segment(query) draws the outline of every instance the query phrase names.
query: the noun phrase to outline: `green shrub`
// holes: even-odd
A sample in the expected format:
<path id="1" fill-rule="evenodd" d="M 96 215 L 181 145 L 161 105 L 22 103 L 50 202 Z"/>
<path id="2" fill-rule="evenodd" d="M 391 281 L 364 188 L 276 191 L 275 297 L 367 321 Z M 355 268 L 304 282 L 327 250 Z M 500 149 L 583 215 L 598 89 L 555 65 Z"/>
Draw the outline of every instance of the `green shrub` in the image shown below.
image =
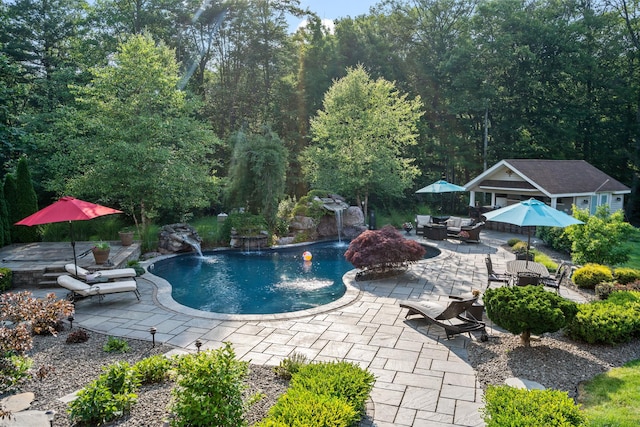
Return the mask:
<path id="1" fill-rule="evenodd" d="M 160 383 L 166 379 L 173 363 L 166 357 L 162 355 L 154 355 L 141 360 L 134 364 L 133 368 L 142 384 Z"/>
<path id="2" fill-rule="evenodd" d="M 484 396 L 485 406 L 483 410 L 486 427 L 501 427 L 512 426 L 525 427 L 558 426 L 568 427 L 573 426 L 586 426 L 585 418 L 579 408 L 565 391 L 553 390 L 533 390 L 519 389 L 507 386 L 488 386 Z"/>
<path id="3" fill-rule="evenodd" d="M 359 419 L 359 413 L 342 398 L 325 394 L 319 394 L 310 390 L 299 388 L 290 388 L 269 411 L 268 417 L 254 426 L 259 427 L 301 426 L 308 427 L 350 427 Z"/>
<path id="4" fill-rule="evenodd" d="M 140 383 L 137 373 L 127 362 L 122 361 L 114 363 L 105 368 L 102 375 L 104 383 L 111 392 L 115 394 L 126 394 L 134 391 L 139 387 Z"/>
<path id="5" fill-rule="evenodd" d="M 127 362 L 119 362 L 103 368 L 105 372 L 87 386 L 78 392 L 77 398 L 69 404 L 69 410 L 70 417 L 73 422 L 91 425 L 98 425 L 114 419 L 130 411 L 131 407 L 137 400 L 137 396 L 135 392 L 139 386 L 139 381 L 136 373 Z"/>
<path id="6" fill-rule="evenodd" d="M 374 375 L 353 363 L 341 361 L 339 362 L 329 362 L 315 363 L 302 366 L 299 370 L 292 378 L 291 387 L 296 388 L 296 387 L 303 388 L 318 394 L 324 394 L 345 399 L 348 404 L 358 411 L 363 410 L 366 402 L 373 387 L 375 379 Z"/>
<path id="7" fill-rule="evenodd" d="M 591 214 L 588 209 L 581 210 L 574 207 L 573 216 L 585 223 L 581 225 L 573 225 L 565 228 L 565 233 L 572 242 L 572 259 L 579 264 L 594 263 L 610 265 L 616 265 L 626 263 L 630 254 L 625 244 L 634 236 L 634 227 L 625 221 L 623 209 L 610 214 L 608 205 L 601 205 L 596 208 L 595 214 Z"/>
<path id="8" fill-rule="evenodd" d="M 533 252 L 535 261 L 544 265 L 549 271 L 553 272 L 557 271 L 558 265 L 557 263 L 552 260 L 549 256 L 537 250 L 533 250 L 530 252 Z"/>
<path id="9" fill-rule="evenodd" d="M 595 289 L 595 286 L 600 283 L 613 281 L 613 275 L 611 269 L 604 265 L 590 263 L 583 266 L 575 271 L 572 277 L 572 281 L 580 288 L 591 289 Z"/>
<path id="10" fill-rule="evenodd" d="M 640 309 L 640 292 L 618 291 L 610 294 L 606 301 L 596 301 L 578 306 L 578 312 L 574 319 L 568 324 L 567 331 L 572 338 L 590 343 L 600 343 L 615 344 L 629 341 L 634 336 L 640 334 L 640 317 L 638 313 Z"/>
<path id="11" fill-rule="evenodd" d="M 117 338 L 112 336 L 109 336 L 106 342 L 103 347 L 103 351 L 110 353 L 115 352 L 125 353 L 129 351 L 130 347 L 126 340 Z"/>
<path id="12" fill-rule="evenodd" d="M 520 242 L 515 243 L 511 248 L 514 253 L 523 253 L 527 252 L 527 242 L 522 241 L 518 241 Z"/>
<path id="13" fill-rule="evenodd" d="M 517 244 L 522 242 L 522 240 L 517 238 L 510 238 L 509 240 L 508 238 L 507 245 L 510 247 L 512 247 Z"/>
<path id="14" fill-rule="evenodd" d="M 175 416 L 171 425 L 180 426 L 206 426 L 235 427 L 247 425 L 243 418 L 243 404 L 242 395 L 246 387 L 243 382 L 249 364 L 235 359 L 235 354 L 229 343 L 225 343 L 225 347 L 215 350 L 204 351 L 193 355 L 188 355 L 178 359 L 177 368 L 177 387 L 172 391 L 174 402 L 171 409 Z"/>
<path id="15" fill-rule="evenodd" d="M 485 293 L 483 298 L 487 312 L 488 317 L 499 326 L 504 328 L 514 334 L 521 334 L 522 343 L 526 346 L 530 346 L 530 335 L 556 331 L 564 327 L 575 315 L 577 311 L 576 303 L 549 292 L 540 286 L 525 286 L 523 287 L 503 287 L 495 289 L 488 289 Z"/>
<path id="16" fill-rule="evenodd" d="M 128 261 L 127 262 L 127 267 L 132 268 L 135 270 L 136 274 L 137 277 L 142 275 L 146 272 L 144 268 L 140 265 L 140 261 L 138 260 L 130 260 Z"/>
<path id="17" fill-rule="evenodd" d="M 0 394 L 3 394 L 11 390 L 18 385 L 24 380 L 30 377 L 29 372 L 33 362 L 30 358 L 18 355 L 11 355 L 7 357 L 0 357 Z"/>
<path id="18" fill-rule="evenodd" d="M 0 292 L 3 292 L 10 289 L 12 285 L 12 271 L 8 268 L 0 268 Z"/>
<path id="19" fill-rule="evenodd" d="M 635 269 L 631 268 L 616 268 L 613 274 L 615 281 L 621 284 L 626 285 L 640 279 L 640 270 Z"/>
<path id="20" fill-rule="evenodd" d="M 556 251 L 568 254 L 571 253 L 571 241 L 562 227 L 536 227 L 536 234 L 540 239 L 544 241 L 546 245 Z"/>
<path id="21" fill-rule="evenodd" d="M 274 372 L 278 375 L 286 379 L 291 379 L 292 375 L 298 372 L 302 366 L 308 364 L 308 360 L 306 356 L 302 354 L 298 353 L 293 353 L 291 357 L 283 359 L 277 367 L 274 367 Z"/>

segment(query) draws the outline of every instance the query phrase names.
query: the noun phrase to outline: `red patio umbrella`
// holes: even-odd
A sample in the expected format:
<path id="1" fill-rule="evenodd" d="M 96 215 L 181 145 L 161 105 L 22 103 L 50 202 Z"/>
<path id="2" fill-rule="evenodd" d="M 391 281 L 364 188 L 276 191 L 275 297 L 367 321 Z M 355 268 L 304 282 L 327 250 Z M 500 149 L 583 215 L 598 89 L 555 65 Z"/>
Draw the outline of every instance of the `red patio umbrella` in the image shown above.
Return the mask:
<path id="1" fill-rule="evenodd" d="M 87 220 L 106 215 L 113 214 L 122 213 L 122 211 L 85 201 L 68 196 L 64 196 L 54 203 L 40 210 L 16 223 L 14 225 L 21 225 L 30 226 L 69 221 L 71 244 L 73 249 L 74 263 L 77 267 L 77 261 L 75 247 L 75 242 L 73 236 L 72 221 Z"/>

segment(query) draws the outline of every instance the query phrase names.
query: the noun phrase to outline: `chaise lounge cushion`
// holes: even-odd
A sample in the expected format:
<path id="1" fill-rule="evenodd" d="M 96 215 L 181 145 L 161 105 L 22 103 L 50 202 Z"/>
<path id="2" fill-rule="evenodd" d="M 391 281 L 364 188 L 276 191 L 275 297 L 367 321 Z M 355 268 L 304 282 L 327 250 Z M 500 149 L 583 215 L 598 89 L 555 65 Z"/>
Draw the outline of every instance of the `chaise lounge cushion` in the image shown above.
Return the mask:
<path id="1" fill-rule="evenodd" d="M 106 270 L 100 270 L 92 273 L 88 270 L 76 265 L 77 264 L 70 263 L 65 265 L 65 270 L 71 275 L 86 281 L 107 281 L 120 278 L 132 278 L 136 277 L 136 272 L 134 268 L 129 268 Z M 75 273 L 77 268 L 77 274 Z"/>
<path id="2" fill-rule="evenodd" d="M 67 275 L 62 275 L 57 278 L 58 284 L 71 292 L 74 299 L 78 296 L 85 297 L 96 296 L 94 295 L 102 296 L 108 294 L 124 292 L 134 292 L 139 300 L 136 281 L 135 280 L 119 281 L 90 285 L 72 277 Z"/>

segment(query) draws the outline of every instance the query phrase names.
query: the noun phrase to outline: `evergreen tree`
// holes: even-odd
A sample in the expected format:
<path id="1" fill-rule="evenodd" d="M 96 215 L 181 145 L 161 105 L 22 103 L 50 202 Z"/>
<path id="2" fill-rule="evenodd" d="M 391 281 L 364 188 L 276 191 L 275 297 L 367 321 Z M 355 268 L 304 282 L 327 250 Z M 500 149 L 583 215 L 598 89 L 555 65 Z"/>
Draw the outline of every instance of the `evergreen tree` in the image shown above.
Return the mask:
<path id="1" fill-rule="evenodd" d="M 0 246 L 4 246 L 5 244 L 5 223 L 8 224 L 8 219 L 6 216 L 7 213 L 5 204 L 4 203 L 4 199 L 3 192 L 0 192 Z"/>
<path id="2" fill-rule="evenodd" d="M 12 225 L 20 219 L 16 219 L 17 214 L 16 213 L 17 197 L 16 180 L 14 174 L 7 174 L 5 177 L 3 189 L 5 203 L 7 208 L 7 214 L 8 222 L 10 230 L 8 244 L 14 241 L 15 232 L 16 226 Z"/>
<path id="3" fill-rule="evenodd" d="M 21 157 L 17 164 L 16 181 L 16 195 L 15 214 L 18 221 L 34 213 L 38 210 L 37 201 L 37 197 L 34 189 L 29 170 L 26 157 Z M 24 243 L 38 241 L 38 237 L 37 228 L 33 227 L 17 226 L 14 231 L 14 241 Z"/>

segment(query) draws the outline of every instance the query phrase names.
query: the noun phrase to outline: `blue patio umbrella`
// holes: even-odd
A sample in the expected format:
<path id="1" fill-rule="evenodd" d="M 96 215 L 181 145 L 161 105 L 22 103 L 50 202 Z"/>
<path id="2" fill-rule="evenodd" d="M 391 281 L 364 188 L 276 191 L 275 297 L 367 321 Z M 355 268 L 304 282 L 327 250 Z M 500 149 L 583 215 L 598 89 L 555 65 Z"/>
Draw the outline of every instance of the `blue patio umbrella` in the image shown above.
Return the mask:
<path id="1" fill-rule="evenodd" d="M 465 187 L 460 186 L 453 184 L 441 179 L 441 180 L 435 182 L 431 184 L 416 191 L 416 193 L 436 193 L 457 192 L 461 192 L 466 191 Z"/>
<path id="2" fill-rule="evenodd" d="M 483 214 L 487 221 L 491 221 L 500 222 L 529 227 L 536 226 L 566 227 L 572 225 L 583 224 L 583 222 L 538 200 L 532 198 L 525 201 L 492 211 Z M 530 229 L 528 229 L 527 252 L 529 251 L 531 234 Z"/>
<path id="3" fill-rule="evenodd" d="M 442 193 L 461 192 L 466 191 L 465 187 L 460 186 L 450 183 L 443 179 L 442 179 L 431 184 L 416 191 L 416 193 Z M 441 201 L 443 203 L 442 198 Z"/>

